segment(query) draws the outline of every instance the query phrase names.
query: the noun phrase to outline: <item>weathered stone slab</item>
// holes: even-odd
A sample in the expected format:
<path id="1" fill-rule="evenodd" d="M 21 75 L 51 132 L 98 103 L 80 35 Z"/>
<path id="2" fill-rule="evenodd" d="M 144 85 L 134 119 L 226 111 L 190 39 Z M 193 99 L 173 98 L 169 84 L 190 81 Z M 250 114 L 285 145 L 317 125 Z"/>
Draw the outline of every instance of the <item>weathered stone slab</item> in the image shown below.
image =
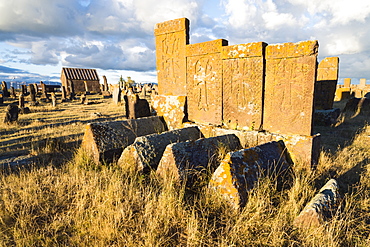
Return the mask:
<path id="1" fill-rule="evenodd" d="M 262 42 L 252 43 L 237 45 L 223 47 L 222 51 L 223 67 L 223 124 L 229 128 L 236 129 L 258 130 L 262 125 L 263 97 L 264 83 L 264 56 L 265 48 L 267 44 Z"/>
<path id="2" fill-rule="evenodd" d="M 317 81 L 315 87 L 315 106 L 314 106 L 316 110 L 325 110 L 332 109 L 337 85 L 338 78 L 339 62 L 339 57 L 330 57 L 324 59 L 319 63 L 317 71 Z"/>
<path id="3" fill-rule="evenodd" d="M 266 46 L 266 67 L 265 90 L 263 121 L 263 129 L 273 133 L 308 135 L 312 135 L 314 94 L 314 88 L 316 77 L 318 41 L 303 41 L 305 42 L 270 45 Z M 277 115 L 280 120 L 277 121 Z"/>
<path id="4" fill-rule="evenodd" d="M 88 155 L 92 156 L 94 161 L 98 163 L 101 161 L 109 163 L 116 159 L 118 159 L 124 148 L 133 143 L 136 137 L 165 131 L 165 127 L 160 117 L 154 116 L 156 117 L 150 117 L 133 120 L 98 123 L 92 123 L 87 125 L 85 131 L 82 143 L 82 148 L 86 151 Z"/>
<path id="5" fill-rule="evenodd" d="M 339 57 L 326 57 L 328 58 L 324 58 L 318 65 L 317 72 L 317 80 L 320 81 L 325 81 L 329 80 L 332 81 L 336 81 L 338 80 L 339 62 Z"/>
<path id="6" fill-rule="evenodd" d="M 125 105 L 126 113 L 126 117 L 129 119 L 134 119 L 151 116 L 150 108 L 149 103 L 146 99 L 140 99 L 138 95 L 134 93 L 128 93 L 128 94 L 124 96 Z"/>
<path id="7" fill-rule="evenodd" d="M 159 163 L 165 149 L 168 144 L 189 141 L 194 141 L 202 137 L 202 133 L 200 132 L 199 128 L 195 127 L 189 127 L 180 129 L 167 131 L 160 134 L 152 134 L 139 137 L 136 138 L 134 143 L 125 148 L 117 164 L 124 167 L 130 166 L 138 171 L 142 171 L 146 172 L 152 169 L 157 169 Z"/>
<path id="8" fill-rule="evenodd" d="M 331 179 L 320 189 L 319 193 L 315 195 L 313 199 L 309 202 L 297 217 L 294 221 L 294 225 L 299 228 L 304 228 L 317 227 L 321 225 L 325 220 L 330 219 L 334 215 L 339 203 L 340 196 L 339 193 L 339 188 L 335 179 Z"/>
<path id="9" fill-rule="evenodd" d="M 222 61 L 221 56 L 222 46 L 227 45 L 227 41 L 222 39 L 206 42 L 189 45 L 186 47 L 187 63 L 187 81 L 188 119 L 196 122 L 216 124 L 218 125 L 222 124 Z"/>
<path id="10" fill-rule="evenodd" d="M 152 107 L 156 112 L 157 116 L 163 116 L 169 130 L 180 128 L 182 127 L 182 124 L 186 117 L 186 96 L 173 96 L 157 95 L 153 95 L 151 101 Z"/>
<path id="11" fill-rule="evenodd" d="M 241 147 L 239 140 L 235 135 L 231 134 L 232 135 L 226 135 L 214 137 L 200 139 L 196 141 L 190 141 L 179 143 L 170 144 L 166 148 L 157 169 L 157 174 L 164 178 L 174 179 L 176 181 L 180 180 L 190 182 L 192 181 L 196 173 L 206 170 L 213 172 L 220 161 L 218 159 L 220 152 L 237 150 L 242 148 Z"/>
<path id="12" fill-rule="evenodd" d="M 157 59 L 156 61 L 158 80 L 159 84 L 158 86 L 159 94 L 164 95 L 186 95 L 186 45 L 189 44 L 189 20 L 185 18 L 181 18 L 156 24 L 154 32 L 156 40 L 156 55 Z"/>
<path id="13" fill-rule="evenodd" d="M 234 152 L 228 153 L 224 160 L 222 160 L 220 165 L 213 174 L 209 186 L 219 191 L 235 208 L 244 207 L 247 201 L 248 193 L 255 185 L 259 177 L 267 174 L 280 174 L 289 167 L 292 163 L 283 142 L 279 141 L 280 142 L 271 142 L 248 149 L 244 149 Z"/>

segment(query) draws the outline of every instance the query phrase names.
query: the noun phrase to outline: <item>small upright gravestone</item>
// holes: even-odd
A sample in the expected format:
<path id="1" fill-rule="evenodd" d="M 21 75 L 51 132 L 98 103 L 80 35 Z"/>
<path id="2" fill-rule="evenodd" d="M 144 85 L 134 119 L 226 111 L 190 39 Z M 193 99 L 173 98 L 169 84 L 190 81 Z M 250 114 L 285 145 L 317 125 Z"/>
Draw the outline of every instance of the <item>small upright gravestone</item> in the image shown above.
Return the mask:
<path id="1" fill-rule="evenodd" d="M 18 106 L 13 104 L 11 104 L 7 106 L 6 111 L 4 122 L 4 123 L 9 124 L 16 122 L 18 119 Z"/>
<path id="2" fill-rule="evenodd" d="M 10 97 L 10 94 L 8 90 L 7 85 L 5 81 L 2 81 L 2 85 L 3 97 L 6 97 L 4 98 L 9 97 Z"/>
<path id="3" fill-rule="evenodd" d="M 128 94 L 124 96 L 126 111 L 126 117 L 129 119 L 136 119 L 138 118 L 151 116 L 151 114 L 149 104 L 147 100 L 145 99 L 140 99 L 138 95 L 134 93 L 130 90 Z"/>
<path id="4" fill-rule="evenodd" d="M 113 101 L 113 103 L 117 105 L 118 104 L 120 103 L 121 95 L 121 89 L 119 87 L 115 87 L 117 88 L 114 88 L 112 97 Z"/>
<path id="5" fill-rule="evenodd" d="M 54 92 L 51 93 L 52 106 L 55 107 L 56 107 L 56 96 Z"/>
<path id="6" fill-rule="evenodd" d="M 14 87 L 11 87 L 11 97 L 13 98 L 17 98 Z"/>
<path id="7" fill-rule="evenodd" d="M 27 86 L 25 85 L 21 85 L 21 91 L 24 96 L 26 96 L 28 94 L 27 90 Z"/>
<path id="8" fill-rule="evenodd" d="M 24 99 L 24 95 L 21 93 L 19 96 L 19 106 L 20 108 L 24 108 L 25 106 Z"/>
<path id="9" fill-rule="evenodd" d="M 31 84 L 29 84 L 28 87 L 29 90 L 28 90 L 30 94 L 29 93 L 30 97 L 30 105 L 33 105 L 34 106 L 38 104 L 38 102 L 36 100 L 36 94 L 34 86 Z"/>
<path id="10" fill-rule="evenodd" d="M 65 86 L 62 86 L 61 89 L 62 95 L 61 93 L 61 98 L 62 102 L 65 102 L 67 98 L 66 97 L 66 91 Z"/>
<path id="11" fill-rule="evenodd" d="M 49 96 L 47 93 L 46 89 L 46 85 L 41 81 L 40 83 L 42 91 L 41 94 L 42 99 L 46 101 L 47 102 L 49 102 L 50 101 Z M 37 85 L 36 86 L 37 88 Z"/>
<path id="12" fill-rule="evenodd" d="M 3 104 L 4 100 L 3 99 L 3 94 L 0 93 L 0 104 Z"/>

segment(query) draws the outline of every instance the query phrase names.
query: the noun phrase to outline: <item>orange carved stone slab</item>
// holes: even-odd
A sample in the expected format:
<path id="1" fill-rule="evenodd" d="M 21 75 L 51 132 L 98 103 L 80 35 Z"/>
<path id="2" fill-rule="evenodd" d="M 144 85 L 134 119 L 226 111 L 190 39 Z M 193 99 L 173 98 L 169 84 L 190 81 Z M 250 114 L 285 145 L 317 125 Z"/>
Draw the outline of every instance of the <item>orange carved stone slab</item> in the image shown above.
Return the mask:
<path id="1" fill-rule="evenodd" d="M 318 41 L 305 41 L 305 42 L 280 44 L 267 46 L 266 51 L 266 70 L 265 93 L 263 125 L 264 129 L 274 133 L 308 135 L 312 135 L 314 94 L 314 87 L 316 78 Z"/>
<path id="2" fill-rule="evenodd" d="M 264 51 L 266 44 L 262 42 L 237 45 L 223 47 L 222 57 L 223 55 L 223 121 L 225 126 L 234 129 L 247 129 L 252 130 L 259 129 L 262 124 L 263 98 L 264 78 Z"/>
<path id="3" fill-rule="evenodd" d="M 227 41 L 223 40 L 214 40 L 216 41 L 205 42 L 187 46 L 187 85 L 188 107 L 188 113 L 189 119 L 196 122 L 216 124 L 219 125 L 222 123 L 222 70 L 221 49 L 223 45 L 227 45 Z"/>
<path id="4" fill-rule="evenodd" d="M 156 62 L 158 77 L 158 88 L 159 94 L 168 95 L 186 95 L 186 57 L 185 59 L 186 46 L 189 42 L 189 22 L 187 18 L 182 18 L 157 24 L 154 31 L 156 38 L 156 55 L 157 59 Z"/>

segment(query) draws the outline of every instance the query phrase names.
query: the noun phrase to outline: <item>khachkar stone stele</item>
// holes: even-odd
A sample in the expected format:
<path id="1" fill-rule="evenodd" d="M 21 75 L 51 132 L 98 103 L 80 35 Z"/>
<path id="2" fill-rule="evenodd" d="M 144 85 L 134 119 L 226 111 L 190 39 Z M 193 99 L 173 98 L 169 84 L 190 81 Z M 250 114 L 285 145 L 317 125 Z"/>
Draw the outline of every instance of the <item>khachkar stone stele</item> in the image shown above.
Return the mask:
<path id="1" fill-rule="evenodd" d="M 318 41 L 305 41 L 303 42 L 268 45 L 266 49 L 266 71 L 265 88 L 264 111 L 263 125 L 264 129 L 274 133 L 306 135 L 308 136 L 312 135 L 314 95 L 314 88 L 316 79 L 316 75 L 318 48 Z"/>
<path id="2" fill-rule="evenodd" d="M 157 59 L 156 63 L 158 76 L 158 85 L 159 94 L 164 95 L 186 95 L 186 60 L 185 56 L 186 46 L 189 42 L 189 20 L 185 18 L 181 18 L 157 24 L 154 31 L 156 39 L 156 55 Z"/>
<path id="3" fill-rule="evenodd" d="M 201 123 L 220 125 L 222 124 L 222 76 L 222 61 L 221 52 L 223 46 L 227 46 L 228 42 L 227 40 L 219 39 L 217 40 L 188 45 L 186 50 L 187 74 L 187 86 L 188 108 L 188 114 L 189 120 Z"/>
<path id="4" fill-rule="evenodd" d="M 237 129 L 259 130 L 262 124 L 263 100 L 264 78 L 264 58 L 265 48 L 267 44 L 263 42 L 255 42 L 257 43 L 252 43 L 229 46 L 224 46 L 222 49 L 223 75 L 223 122 L 228 128 Z"/>

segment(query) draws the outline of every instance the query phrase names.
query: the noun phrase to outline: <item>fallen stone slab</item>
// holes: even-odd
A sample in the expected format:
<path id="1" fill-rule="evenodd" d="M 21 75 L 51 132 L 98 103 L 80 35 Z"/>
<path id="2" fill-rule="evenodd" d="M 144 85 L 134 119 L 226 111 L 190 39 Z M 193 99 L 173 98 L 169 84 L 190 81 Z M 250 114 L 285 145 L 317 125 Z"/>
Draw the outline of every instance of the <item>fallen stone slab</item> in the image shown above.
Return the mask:
<path id="1" fill-rule="evenodd" d="M 134 166 L 136 170 L 141 171 L 147 172 L 151 169 L 156 169 L 168 144 L 189 141 L 194 141 L 202 137 L 203 137 L 198 127 L 189 127 L 181 129 L 173 130 L 164 132 L 160 134 L 152 134 L 139 137 L 136 138 L 134 143 L 125 148 L 119 160 L 118 161 L 118 165 L 125 167 L 129 166 L 132 167 Z"/>
<path id="2" fill-rule="evenodd" d="M 95 162 L 99 163 L 100 161 L 108 163 L 113 162 L 113 160 L 118 159 L 124 148 L 133 143 L 136 137 L 156 133 L 160 133 L 166 130 L 163 121 L 160 117 L 154 116 L 145 118 L 108 122 L 87 124 L 81 146 L 86 151 L 88 155 L 92 156 Z"/>
<path id="3" fill-rule="evenodd" d="M 286 135 L 271 133 L 264 131 L 256 131 L 234 130 L 227 129 L 212 125 L 196 124 L 187 122 L 182 125 L 186 127 L 191 126 L 198 126 L 203 134 L 206 138 L 228 134 L 235 134 L 239 139 L 243 148 L 248 148 L 252 147 L 273 141 L 277 141 L 282 140 L 286 146 L 291 157 L 294 163 L 301 163 L 305 165 L 308 169 L 313 169 L 317 166 L 320 153 L 321 149 L 321 134 L 316 134 L 312 136 L 296 135 Z"/>
<path id="4" fill-rule="evenodd" d="M 339 188 L 336 179 L 330 179 L 320 190 L 306 206 L 296 218 L 293 225 L 299 228 L 304 228 L 317 227 L 323 223 L 326 220 L 330 219 L 334 214 L 338 206 L 338 202 L 340 198 L 339 192 Z"/>
<path id="5" fill-rule="evenodd" d="M 248 192 L 254 187 L 260 176 L 268 174 L 277 176 L 287 170 L 292 163 L 283 141 L 275 141 L 250 148 L 228 153 L 226 157 L 222 160 L 220 165 L 213 174 L 210 183 L 210 187 L 215 189 L 223 196 L 236 208 L 245 206 L 248 196 Z"/>
<path id="6" fill-rule="evenodd" d="M 190 183 L 195 180 L 193 179 L 197 173 L 208 170 L 212 173 L 216 168 L 217 164 L 220 162 L 219 157 L 221 154 L 240 149 L 242 148 L 239 140 L 237 136 L 232 134 L 206 138 L 197 140 L 171 144 L 166 147 L 157 169 L 157 173 L 160 177 L 172 179 L 176 181 L 183 181 L 185 180 Z"/>

